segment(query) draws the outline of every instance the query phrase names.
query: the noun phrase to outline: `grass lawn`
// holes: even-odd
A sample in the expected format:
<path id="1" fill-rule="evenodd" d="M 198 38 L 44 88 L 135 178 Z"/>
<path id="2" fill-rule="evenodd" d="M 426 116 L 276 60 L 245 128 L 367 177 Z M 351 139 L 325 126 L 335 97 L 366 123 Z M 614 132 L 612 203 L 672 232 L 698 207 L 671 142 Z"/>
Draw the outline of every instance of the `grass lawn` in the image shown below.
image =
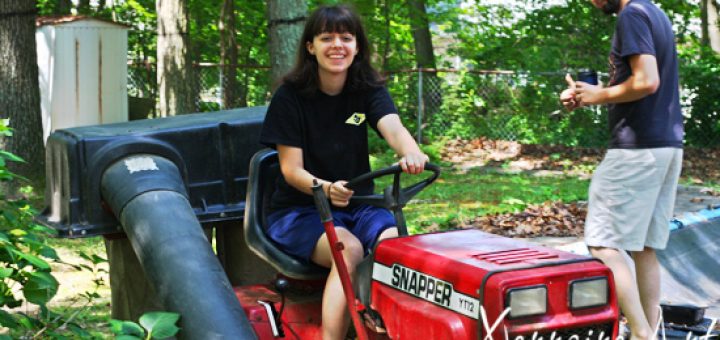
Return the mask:
<path id="1" fill-rule="evenodd" d="M 444 168 L 439 179 L 419 194 L 404 208 L 409 232 L 416 233 L 448 229 L 457 226 L 457 222 L 484 215 L 490 214 L 521 211 L 530 204 L 537 204 L 549 201 L 574 202 L 587 199 L 587 192 L 589 181 L 566 176 L 541 176 L 529 174 L 510 174 L 480 169 L 461 171 Z M 388 177 L 376 183 L 378 190 L 389 185 L 392 178 Z M 412 176 L 402 176 L 404 185 L 410 184 L 417 180 Z"/>
<path id="2" fill-rule="evenodd" d="M 560 174 L 533 172 L 509 173 L 495 168 L 473 168 L 469 170 L 456 170 L 446 164 L 442 164 L 442 170 L 439 179 L 420 193 L 404 209 L 409 233 L 418 233 L 449 229 L 454 227 L 461 221 L 482 215 L 520 211 L 531 204 L 537 204 L 549 201 L 574 202 L 587 200 L 588 180 Z M 372 156 L 371 163 L 373 169 L 379 169 L 396 161 L 390 151 Z M 387 176 L 376 181 L 376 193 L 391 185 L 392 176 Z M 401 175 L 403 185 L 409 185 L 419 180 L 415 176 Z"/>

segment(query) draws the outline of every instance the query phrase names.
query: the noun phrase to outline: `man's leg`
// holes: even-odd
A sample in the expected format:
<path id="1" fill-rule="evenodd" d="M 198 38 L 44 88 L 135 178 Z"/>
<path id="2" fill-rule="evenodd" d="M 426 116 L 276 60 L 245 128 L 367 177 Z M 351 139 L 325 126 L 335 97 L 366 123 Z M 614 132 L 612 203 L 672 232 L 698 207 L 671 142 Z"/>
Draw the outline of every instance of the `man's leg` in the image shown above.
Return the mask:
<path id="1" fill-rule="evenodd" d="M 600 247 L 589 247 L 592 255 L 600 260 L 611 269 L 613 273 L 618 300 L 621 309 L 627 319 L 632 335 L 632 339 L 651 339 L 653 332 L 643 309 L 637 283 L 629 266 L 620 250 L 612 248 Z"/>
<path id="2" fill-rule="evenodd" d="M 633 257 L 635 264 L 635 268 L 637 275 L 637 279 L 641 302 L 647 319 L 654 332 L 656 330 L 660 315 L 659 309 L 660 297 L 660 265 L 657 259 L 654 248 L 645 247 L 641 252 L 633 252 Z"/>
<path id="3" fill-rule="evenodd" d="M 642 305 L 650 325 L 656 330 L 660 315 L 659 306 L 661 291 L 660 265 L 656 256 L 656 249 L 665 249 L 669 238 L 668 220 L 672 219 L 678 182 L 681 171 L 683 153 L 682 149 L 663 148 L 653 150 L 659 166 L 666 168 L 654 208 L 644 249 L 638 252 L 633 252 L 638 283 Z"/>

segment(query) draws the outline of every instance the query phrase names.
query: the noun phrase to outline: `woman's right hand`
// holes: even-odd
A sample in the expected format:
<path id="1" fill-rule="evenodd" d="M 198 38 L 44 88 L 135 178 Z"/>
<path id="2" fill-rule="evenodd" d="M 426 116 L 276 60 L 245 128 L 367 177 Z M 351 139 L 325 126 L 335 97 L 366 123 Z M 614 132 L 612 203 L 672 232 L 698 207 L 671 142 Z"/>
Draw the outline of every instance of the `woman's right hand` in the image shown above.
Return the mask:
<path id="1" fill-rule="evenodd" d="M 345 187 L 346 181 L 341 180 L 329 184 L 327 191 L 327 195 L 333 205 L 339 207 L 344 207 L 348 206 L 350 199 L 355 192 Z"/>

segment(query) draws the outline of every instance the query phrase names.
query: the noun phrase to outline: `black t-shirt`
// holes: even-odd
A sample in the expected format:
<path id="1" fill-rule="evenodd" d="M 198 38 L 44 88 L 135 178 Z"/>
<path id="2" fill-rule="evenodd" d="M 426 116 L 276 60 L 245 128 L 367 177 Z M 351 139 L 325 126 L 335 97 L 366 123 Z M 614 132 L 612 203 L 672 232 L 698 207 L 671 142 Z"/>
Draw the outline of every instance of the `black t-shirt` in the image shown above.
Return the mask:
<path id="1" fill-rule="evenodd" d="M 352 92 L 344 91 L 334 97 L 320 92 L 310 96 L 304 96 L 290 85 L 284 84 L 278 88 L 271 101 L 264 122 L 260 139 L 261 143 L 275 149 L 278 144 L 301 148 L 303 152 L 303 162 L 305 170 L 317 177 L 329 181 L 348 180 L 370 171 L 368 151 L 368 125 L 377 131 L 377 122 L 385 115 L 398 112 L 386 88 L 382 87 Z M 291 186 L 279 175 L 276 190 L 272 197 L 270 208 L 271 212 L 290 207 L 313 205 L 313 198 Z M 354 190 L 356 195 L 372 194 L 374 188 L 370 180 Z"/>
<path id="2" fill-rule="evenodd" d="M 636 101 L 609 105 L 609 126 L 611 134 L 610 148 L 637 148 L 682 147 L 683 131 L 683 119 L 679 100 L 678 65 L 674 34 L 668 16 L 648 0 L 632 0 L 619 14 L 612 44 L 612 51 L 610 55 L 610 86 L 624 82 L 632 73 L 628 57 L 633 55 L 646 54 L 655 56 L 657 61 L 660 83 L 658 90 L 653 94 Z"/>

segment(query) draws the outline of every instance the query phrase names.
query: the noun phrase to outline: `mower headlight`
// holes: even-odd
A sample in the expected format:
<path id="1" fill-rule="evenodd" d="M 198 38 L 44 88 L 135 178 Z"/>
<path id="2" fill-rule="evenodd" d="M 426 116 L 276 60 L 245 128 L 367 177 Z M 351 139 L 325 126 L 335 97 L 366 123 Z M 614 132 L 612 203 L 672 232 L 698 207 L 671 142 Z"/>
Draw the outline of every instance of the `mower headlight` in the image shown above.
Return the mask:
<path id="1" fill-rule="evenodd" d="M 598 277 L 596 278 L 584 279 L 571 282 L 570 287 L 570 305 L 571 309 L 576 309 L 594 307 L 604 305 L 608 303 L 608 281 L 607 277 Z"/>
<path id="2" fill-rule="evenodd" d="M 543 285 L 538 286 L 526 287 L 510 289 L 507 296 L 507 306 L 511 308 L 509 315 L 512 318 L 522 317 L 542 314 L 546 313 L 547 307 L 547 287 Z"/>

